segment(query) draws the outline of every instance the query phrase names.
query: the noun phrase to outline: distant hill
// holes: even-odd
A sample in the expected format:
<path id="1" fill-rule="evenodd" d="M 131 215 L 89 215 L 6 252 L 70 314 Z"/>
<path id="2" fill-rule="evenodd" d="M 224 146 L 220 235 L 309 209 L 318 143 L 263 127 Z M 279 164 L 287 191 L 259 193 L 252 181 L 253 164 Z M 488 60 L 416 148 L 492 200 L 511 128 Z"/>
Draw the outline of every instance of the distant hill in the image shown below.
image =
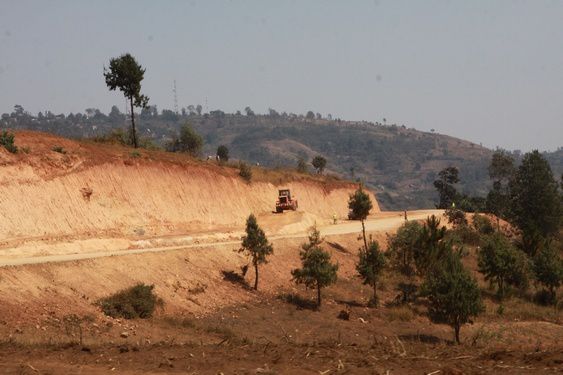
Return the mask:
<path id="1" fill-rule="evenodd" d="M 447 166 L 457 166 L 460 170 L 459 191 L 470 195 L 485 196 L 490 184 L 487 172 L 492 150 L 467 141 L 441 134 L 423 132 L 401 126 L 366 122 L 355 122 L 322 118 L 310 112 L 306 115 L 281 114 L 273 110 L 267 115 L 254 114 L 248 109 L 247 114 L 228 114 L 218 110 L 203 114 L 192 111 L 179 115 L 169 110 L 159 112 L 153 107 L 145 110 L 138 116 L 140 135 L 162 146 L 174 135 L 182 124 L 189 122 L 205 139 L 204 154 L 213 155 L 219 145 L 224 144 L 229 148 L 231 157 L 271 167 L 296 166 L 298 158 L 302 158 L 310 162 L 314 156 L 320 154 L 328 160 L 327 173 L 333 173 L 348 179 L 363 181 L 377 193 L 381 206 L 386 209 L 408 209 L 432 207 L 438 199 L 432 184 L 440 170 Z M 1 128 L 29 129 L 45 131 L 68 137 L 81 138 L 98 136 L 128 125 L 126 117 L 114 107 L 108 116 L 95 109 L 88 109 L 85 114 L 55 115 L 49 112 L 34 117 L 17 105 L 13 113 L 3 114 L 0 123 Z M 563 171 L 563 147 L 556 151 L 543 154 L 550 162 L 556 176 L 560 176 Z M 522 156 L 516 151 L 513 156 L 518 160 Z"/>

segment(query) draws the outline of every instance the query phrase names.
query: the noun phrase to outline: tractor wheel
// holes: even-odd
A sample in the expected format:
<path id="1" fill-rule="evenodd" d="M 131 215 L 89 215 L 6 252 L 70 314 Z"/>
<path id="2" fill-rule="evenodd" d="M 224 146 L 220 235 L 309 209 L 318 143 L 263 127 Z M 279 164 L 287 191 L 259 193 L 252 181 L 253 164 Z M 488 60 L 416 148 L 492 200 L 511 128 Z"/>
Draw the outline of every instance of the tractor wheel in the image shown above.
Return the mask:
<path id="1" fill-rule="evenodd" d="M 283 213 L 283 209 L 279 207 L 276 207 L 276 213 Z"/>

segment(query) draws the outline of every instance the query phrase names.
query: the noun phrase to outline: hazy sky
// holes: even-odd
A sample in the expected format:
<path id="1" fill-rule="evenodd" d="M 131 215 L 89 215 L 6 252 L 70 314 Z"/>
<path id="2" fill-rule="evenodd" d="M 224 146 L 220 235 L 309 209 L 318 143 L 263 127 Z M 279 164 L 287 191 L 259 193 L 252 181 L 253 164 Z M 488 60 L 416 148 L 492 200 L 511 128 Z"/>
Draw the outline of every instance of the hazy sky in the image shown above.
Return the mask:
<path id="1" fill-rule="evenodd" d="M 563 1 L 528 0 L 389 1 L 281 1 L 132 1 L 21 1 L 0 0 L 0 112 L 11 112 L 14 104 L 19 104 L 32 113 L 49 109 L 56 113 L 83 112 L 85 108 L 96 107 L 107 113 L 114 103 L 124 110 L 123 96 L 107 90 L 102 73 L 110 58 L 130 51 L 146 69 L 143 90 L 160 109 L 173 107 L 172 81 L 177 81 L 179 107 L 197 103 L 230 112 L 249 106 L 261 114 L 271 107 L 279 111 L 302 113 L 311 110 L 345 119 L 395 122 L 423 130 L 431 129 L 493 147 L 551 150 L 563 145 Z"/>

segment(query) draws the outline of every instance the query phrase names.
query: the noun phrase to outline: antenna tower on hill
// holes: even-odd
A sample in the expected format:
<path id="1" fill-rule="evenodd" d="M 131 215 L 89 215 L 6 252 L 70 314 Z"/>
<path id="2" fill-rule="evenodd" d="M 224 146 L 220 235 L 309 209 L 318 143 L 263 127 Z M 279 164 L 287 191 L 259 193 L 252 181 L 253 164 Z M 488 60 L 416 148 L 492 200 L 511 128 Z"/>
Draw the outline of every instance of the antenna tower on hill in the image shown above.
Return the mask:
<path id="1" fill-rule="evenodd" d="M 174 104 L 174 109 L 176 114 L 178 114 L 179 113 L 178 108 L 177 89 L 176 84 L 176 80 L 174 80 L 173 85 Z"/>

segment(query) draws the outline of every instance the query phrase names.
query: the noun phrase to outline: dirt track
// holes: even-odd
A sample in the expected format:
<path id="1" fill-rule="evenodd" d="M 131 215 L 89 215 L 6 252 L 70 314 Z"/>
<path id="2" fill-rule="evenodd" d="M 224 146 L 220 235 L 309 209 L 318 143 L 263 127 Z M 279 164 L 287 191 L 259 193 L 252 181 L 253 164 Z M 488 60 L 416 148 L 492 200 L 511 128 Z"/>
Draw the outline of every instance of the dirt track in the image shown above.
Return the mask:
<path id="1" fill-rule="evenodd" d="M 177 246 L 167 246 L 149 247 L 134 249 L 119 249 L 104 251 L 79 252 L 68 254 L 62 254 L 58 252 L 56 244 L 52 246 L 49 255 L 24 257 L 12 254 L 12 260 L 5 256 L 0 261 L 0 267 L 34 264 L 64 262 L 115 256 L 182 250 L 186 249 L 207 247 L 211 245 L 218 246 L 240 244 L 240 239 L 224 241 L 208 241 L 214 238 L 233 237 L 233 232 L 225 233 L 213 233 L 213 236 L 207 235 L 200 237 L 201 242 Z M 305 237 L 309 221 L 303 220 L 291 223 L 291 219 L 296 217 L 295 213 L 286 213 L 285 216 L 273 214 L 261 217 L 264 223 L 271 240 L 275 241 L 283 239 Z M 367 232 L 379 232 L 392 231 L 399 227 L 404 221 L 404 213 L 390 212 L 374 214 L 365 223 Z M 325 236 L 341 235 L 361 232 L 361 225 L 359 221 L 341 221 L 336 224 L 320 226 L 321 234 Z M 408 211 L 408 220 L 423 220 L 428 216 L 434 214 L 438 216 L 442 214 L 442 210 L 421 210 L 417 211 Z M 152 238 L 151 241 L 166 239 L 170 241 L 174 239 L 172 236 L 165 238 Z M 285 224 L 276 230 L 276 222 L 281 222 Z M 238 228 L 236 238 L 242 234 L 241 228 Z"/>

